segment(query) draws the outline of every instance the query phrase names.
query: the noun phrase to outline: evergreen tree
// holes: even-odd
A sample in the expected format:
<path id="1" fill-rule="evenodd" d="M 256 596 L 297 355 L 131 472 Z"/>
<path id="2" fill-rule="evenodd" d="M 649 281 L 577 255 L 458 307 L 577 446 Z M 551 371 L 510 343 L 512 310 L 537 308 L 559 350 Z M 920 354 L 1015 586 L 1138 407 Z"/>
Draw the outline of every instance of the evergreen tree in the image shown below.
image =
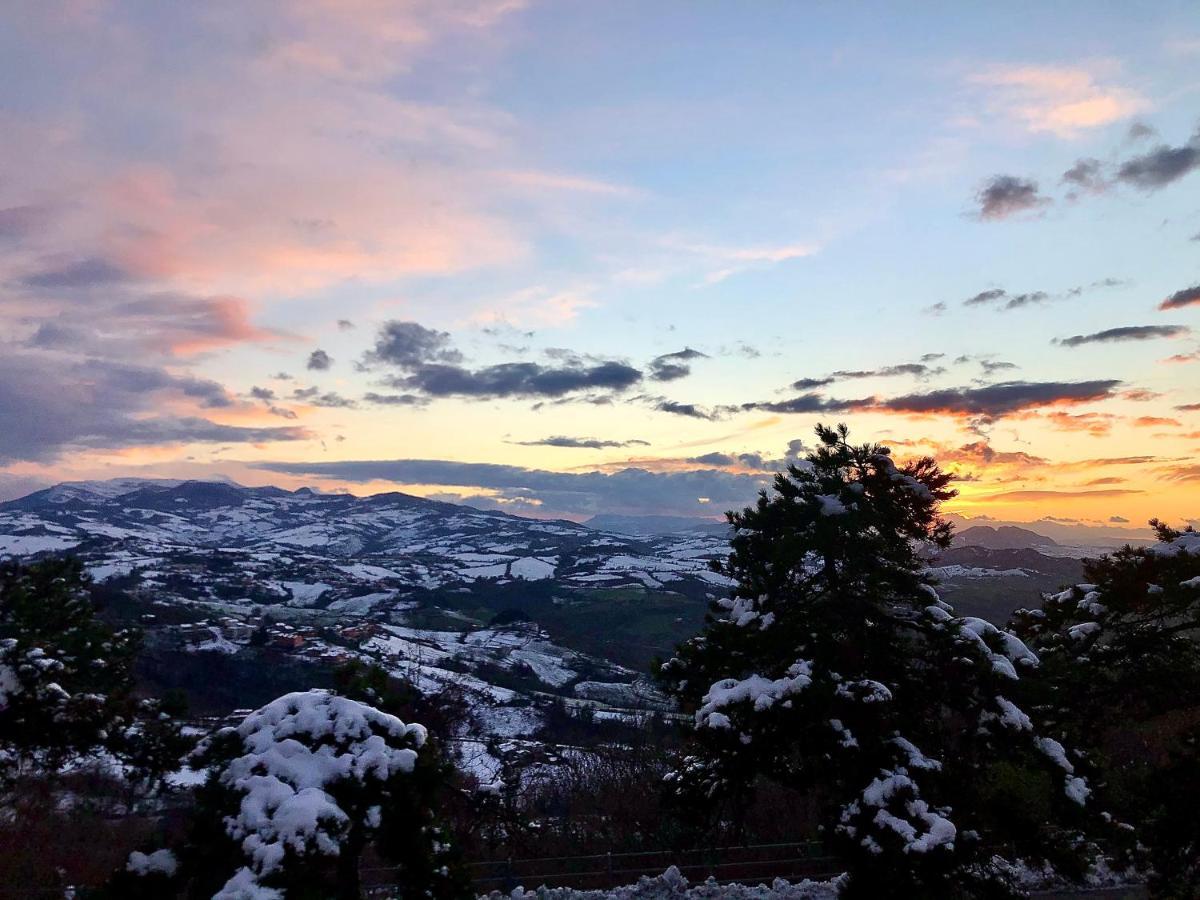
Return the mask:
<path id="1" fill-rule="evenodd" d="M 71 760 L 105 750 L 121 760 L 134 780 L 156 781 L 176 768 L 188 746 L 168 708 L 155 700 L 139 700 L 133 692 L 133 665 L 141 637 L 133 630 L 114 631 L 96 617 L 87 579 L 78 560 L 51 559 L 29 565 L 12 562 L 0 563 L 0 779 L 32 775 L 52 775 Z"/>
<path id="2" fill-rule="evenodd" d="M 1148 847 L 1158 889 L 1168 896 L 1200 896 L 1200 751 L 1200 535 L 1191 528 L 1179 532 L 1154 519 L 1158 543 L 1148 547 L 1128 547 L 1084 564 L 1086 582 L 1044 598 L 1040 608 L 1017 611 L 1012 626 L 1036 651 L 1043 662 L 1034 709 L 1067 741 L 1090 748 L 1105 808 L 1136 828 L 1127 834 Z"/>
<path id="3" fill-rule="evenodd" d="M 728 515 L 733 531 L 731 554 L 718 568 L 734 586 L 700 636 L 683 644 L 662 670 L 668 688 L 695 717 L 694 748 L 671 775 L 670 784 L 681 800 L 723 815 L 746 804 L 762 778 L 811 792 L 821 801 L 825 838 L 850 872 L 843 894 L 856 897 L 1005 896 L 1016 894 L 1002 857 L 1051 861 L 1067 872 L 1077 863 L 1068 827 L 1082 818 L 1089 787 L 1059 742 L 1040 735 L 1018 704 L 1021 675 L 1037 667 L 1037 658 L 1019 639 L 980 619 L 957 617 L 937 596 L 919 551 L 948 545 L 951 531 L 938 506 L 954 495 L 948 476 L 928 457 L 898 468 L 884 446 L 851 446 L 845 427 L 816 429 L 820 444 L 804 463 L 790 466 L 751 508 Z"/>

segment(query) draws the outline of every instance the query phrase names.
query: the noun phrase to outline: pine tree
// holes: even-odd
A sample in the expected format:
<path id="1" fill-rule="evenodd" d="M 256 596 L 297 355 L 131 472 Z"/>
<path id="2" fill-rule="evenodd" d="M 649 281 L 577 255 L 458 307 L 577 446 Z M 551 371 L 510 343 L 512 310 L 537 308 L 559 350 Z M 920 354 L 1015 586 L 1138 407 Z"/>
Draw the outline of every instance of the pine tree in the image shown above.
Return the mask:
<path id="1" fill-rule="evenodd" d="M 726 815 L 744 806 L 764 779 L 812 793 L 821 801 L 825 839 L 849 870 L 845 897 L 1006 896 L 1016 893 L 1001 857 L 1051 860 L 1068 872 L 1077 861 L 1064 827 L 1081 819 L 1089 787 L 1060 743 L 1040 735 L 1018 704 L 1021 675 L 1036 668 L 1038 659 L 1019 639 L 980 619 L 956 617 L 937 595 L 920 554 L 923 547 L 947 547 L 952 528 L 939 514 L 939 504 L 954 496 L 949 477 L 928 457 L 898 468 L 884 446 L 851 446 L 845 427 L 816 429 L 820 444 L 803 464 L 789 466 L 751 508 L 728 515 L 734 534 L 728 560 L 717 567 L 734 586 L 700 636 L 685 643 L 662 669 L 667 687 L 694 716 L 694 747 L 669 779 L 680 801 Z"/>
<path id="2" fill-rule="evenodd" d="M 1127 842 L 1148 845 L 1158 887 L 1165 896 L 1200 896 L 1200 751 L 1200 534 L 1189 527 L 1179 532 L 1154 519 L 1158 543 L 1148 547 L 1127 547 L 1084 564 L 1086 582 L 1044 598 L 1041 607 L 1015 613 L 1013 627 L 1043 659 L 1034 710 L 1067 740 L 1087 748 L 1098 771 L 1103 805 L 1126 826 Z"/>
<path id="3" fill-rule="evenodd" d="M 139 700 L 134 694 L 133 665 L 141 638 L 135 630 L 113 630 L 98 619 L 80 563 L 71 559 L 51 559 L 29 565 L 11 562 L 0 565 L 0 780 L 28 775 L 51 776 L 70 761 L 105 750 L 126 764 L 130 778 L 155 783 L 176 767 L 189 746 L 167 708 L 156 700 Z"/>

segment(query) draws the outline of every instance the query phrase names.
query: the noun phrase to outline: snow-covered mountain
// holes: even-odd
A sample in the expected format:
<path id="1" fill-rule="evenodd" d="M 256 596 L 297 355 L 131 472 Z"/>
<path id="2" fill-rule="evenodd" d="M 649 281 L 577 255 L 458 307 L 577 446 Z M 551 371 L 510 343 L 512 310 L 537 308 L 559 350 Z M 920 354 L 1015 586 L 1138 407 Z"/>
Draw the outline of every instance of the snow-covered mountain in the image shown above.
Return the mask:
<path id="1" fill-rule="evenodd" d="M 723 552 L 724 540 L 703 534 L 633 536 L 599 531 L 567 521 L 536 520 L 393 493 L 363 497 L 270 487 L 250 488 L 226 482 L 120 480 L 61 484 L 0 505 L 0 554 L 23 555 L 70 550 L 87 560 L 96 579 L 159 567 L 180 552 L 203 551 L 248 554 L 260 565 L 286 558 L 285 567 L 295 567 L 299 560 L 326 560 L 338 583 L 371 584 L 386 582 L 389 587 L 431 589 L 486 580 L 496 583 L 553 579 L 570 588 L 638 584 L 654 590 L 674 586 L 723 586 L 723 579 L 708 570 L 707 560 Z M 294 594 L 290 602 L 309 605 L 319 599 L 312 590 L 282 588 Z M 328 602 L 345 592 L 330 584 Z"/>

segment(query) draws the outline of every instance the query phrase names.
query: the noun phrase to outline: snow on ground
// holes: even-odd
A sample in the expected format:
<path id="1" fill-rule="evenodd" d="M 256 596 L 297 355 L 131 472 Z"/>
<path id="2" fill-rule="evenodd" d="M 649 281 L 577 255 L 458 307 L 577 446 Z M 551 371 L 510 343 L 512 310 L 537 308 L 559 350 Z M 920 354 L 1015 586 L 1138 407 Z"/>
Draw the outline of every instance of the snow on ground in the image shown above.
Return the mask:
<path id="1" fill-rule="evenodd" d="M 31 534 L 1 534 L 0 539 L 0 556 L 9 555 L 30 555 L 45 552 L 55 552 L 75 547 L 81 542 L 79 538 L 59 535 Z"/>
<path id="2" fill-rule="evenodd" d="M 777 879 L 769 885 L 763 884 L 752 886 L 738 884 L 720 885 L 711 880 L 692 885 L 673 865 L 661 875 L 653 878 L 644 876 L 636 884 L 604 890 L 578 890 L 570 888 L 538 888 L 534 890 L 516 889 L 509 893 L 494 891 L 480 900 L 582 900 L 833 900 L 837 897 L 840 879 L 817 882 L 808 880 L 792 883 Z"/>
<path id="3" fill-rule="evenodd" d="M 335 567 L 341 571 L 358 579 L 370 581 L 377 581 L 389 578 L 402 578 L 400 574 L 384 567 L 360 563 L 349 565 L 339 565 Z"/>
<path id="4" fill-rule="evenodd" d="M 1020 568 L 1001 569 L 978 568 L 954 564 L 929 569 L 930 574 L 938 578 L 953 578 L 957 577 L 974 578 L 1003 577 L 1028 577 L 1029 573 L 1025 570 Z"/>
<path id="5" fill-rule="evenodd" d="M 533 557 L 524 557 L 513 561 L 510 565 L 510 577 L 528 580 L 540 580 L 553 577 L 556 570 L 555 565 L 547 561 Z"/>

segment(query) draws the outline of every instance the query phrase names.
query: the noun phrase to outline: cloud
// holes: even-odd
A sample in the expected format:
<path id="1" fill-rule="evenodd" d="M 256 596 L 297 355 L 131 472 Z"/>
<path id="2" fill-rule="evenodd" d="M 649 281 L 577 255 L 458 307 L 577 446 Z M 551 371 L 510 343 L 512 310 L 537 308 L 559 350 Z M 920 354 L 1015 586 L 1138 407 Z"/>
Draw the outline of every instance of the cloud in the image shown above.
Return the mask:
<path id="1" fill-rule="evenodd" d="M 823 378 L 805 378 L 797 380 L 791 384 L 792 388 L 799 391 L 808 391 L 834 383 L 835 379 L 831 377 Z"/>
<path id="2" fill-rule="evenodd" d="M 1109 186 L 1102 173 L 1102 163 L 1094 158 L 1081 158 L 1070 168 L 1062 174 L 1062 183 L 1067 184 L 1076 189 L 1091 193 L 1103 193 Z"/>
<path id="3" fill-rule="evenodd" d="M 707 410 L 695 404 L 677 402 L 661 398 L 652 398 L 652 408 L 662 412 L 687 417 L 708 420 L 714 420 L 719 417 L 715 411 Z"/>
<path id="4" fill-rule="evenodd" d="M 987 221 L 996 221 L 1006 219 L 1018 214 L 1039 209 L 1051 203 L 1051 199 L 1040 195 L 1037 181 L 1006 175 L 997 175 L 989 179 L 977 193 L 975 198 L 979 207 L 978 218 Z"/>
<path id="5" fill-rule="evenodd" d="M 372 404 L 386 406 L 401 406 L 418 407 L 426 405 L 430 402 L 428 398 L 412 394 L 382 394 L 375 392 L 369 392 L 363 395 L 363 401 Z"/>
<path id="6" fill-rule="evenodd" d="M 0 241 L 9 242 L 17 242 L 41 228 L 49 219 L 49 211 L 43 206 L 31 204 L 0 209 Z"/>
<path id="7" fill-rule="evenodd" d="M 1130 522 L 1130 520 L 1122 516 L 1117 515 L 1113 515 L 1108 518 L 1108 522 L 1116 524 L 1125 524 Z"/>
<path id="8" fill-rule="evenodd" d="M 482 399 L 509 398 L 556 398 L 587 391 L 621 392 L 640 382 L 643 376 L 641 371 L 624 363 L 610 360 L 588 361 L 566 350 L 558 356 L 565 360 L 564 365 L 548 366 L 533 362 L 503 363 L 472 369 L 457 364 L 464 357 L 452 346 L 450 334 L 426 328 L 414 322 L 389 321 L 381 327 L 373 348 L 364 355 L 361 366 L 365 368 L 384 366 L 400 369 L 402 373 L 385 375 L 384 382 L 394 388 L 433 397 L 452 397 Z"/>
<path id="9" fill-rule="evenodd" d="M 709 358 L 706 354 L 686 346 L 683 350 L 661 355 L 653 359 L 649 366 L 649 377 L 655 381 L 673 381 L 690 375 L 691 369 L 688 363 L 692 360 L 700 358 Z"/>
<path id="10" fill-rule="evenodd" d="M 765 401 L 744 403 L 738 408 L 742 411 L 758 410 L 779 413 L 797 414 L 847 411 L 856 407 L 864 407 L 873 403 L 873 399 L 850 401 L 844 401 L 829 399 L 815 393 L 807 393 L 779 401 Z"/>
<path id="11" fill-rule="evenodd" d="M 353 400 L 342 396 L 335 392 L 323 392 L 315 386 L 303 389 L 294 389 L 292 395 L 295 400 L 302 401 L 312 406 L 327 408 L 354 408 L 357 404 Z"/>
<path id="12" fill-rule="evenodd" d="M 413 368 L 430 362 L 455 363 L 462 361 L 462 354 L 452 347 L 449 333 L 426 328 L 415 322 L 391 320 L 382 325 L 376 337 L 374 348 L 365 355 L 366 364 L 384 364 L 405 368 Z"/>
<path id="13" fill-rule="evenodd" d="M 509 442 L 523 446 L 546 446 L 559 448 L 590 449 L 624 448 L 634 446 L 650 446 L 649 442 L 637 439 L 625 440 L 609 440 L 593 438 L 583 438 L 564 436 L 552 436 L 541 439 L 526 441 L 517 441 Z"/>
<path id="14" fill-rule="evenodd" d="M 878 408 L 899 413 L 961 415 L 991 419 L 1042 407 L 1081 403 L 1110 398 L 1121 384 L 1119 380 L 1093 380 L 1078 382 L 1007 382 L 972 388 L 952 388 L 901 396 L 877 402 Z"/>
<path id="15" fill-rule="evenodd" d="M 1062 339 L 1055 339 L 1051 342 L 1066 347 L 1074 347 L 1094 343 L 1107 343 L 1151 340 L 1151 339 L 1180 337 L 1190 333 L 1190 329 L 1184 326 L 1164 325 L 1160 326 L 1150 325 L 1146 326 L 1126 326 L 1113 328 L 1086 335 L 1076 335 Z"/>
<path id="16" fill-rule="evenodd" d="M 346 319 L 338 319 L 336 323 L 339 330 L 342 331 L 352 330 L 356 327 L 353 321 Z"/>
<path id="17" fill-rule="evenodd" d="M 627 364 L 611 361 L 589 366 L 549 367 L 532 362 L 499 364 L 473 370 L 451 365 L 434 364 L 422 365 L 410 374 L 390 377 L 386 380 L 392 387 L 419 391 L 434 397 L 501 398 L 559 397 L 568 394 L 591 390 L 622 391 L 640 382 L 643 373 Z"/>
<path id="18" fill-rule="evenodd" d="M 1200 465 L 1196 464 L 1189 464 L 1170 467 L 1164 469 L 1161 478 L 1168 481 L 1182 481 L 1187 482 L 1200 481 Z"/>
<path id="19" fill-rule="evenodd" d="M 334 362 L 327 352 L 322 349 L 316 349 L 310 353 L 306 365 L 307 370 L 320 371 L 324 371 L 329 369 Z"/>
<path id="20" fill-rule="evenodd" d="M 1052 294 L 1044 290 L 1039 290 L 1013 294 L 1002 288 L 993 288 L 982 291 L 962 301 L 964 307 L 988 306 L 1000 310 L 1012 310 L 1046 303 L 1055 300 L 1079 297 L 1089 290 L 1122 286 L 1124 281 L 1110 277 L 1083 285 L 1074 286 L 1058 294 Z"/>
<path id="21" fill-rule="evenodd" d="M 558 472 L 505 465 L 420 459 L 399 459 L 332 462 L 270 462 L 249 464 L 253 469 L 353 482 L 389 481 L 401 485 L 444 485 L 496 492 L 504 500 L 534 501 L 543 513 L 583 515 L 605 512 L 630 513 L 710 514 L 752 502 L 758 490 L 767 483 L 767 475 L 735 473 L 712 469 L 660 472 L 631 467 L 612 472 Z"/>
<path id="22" fill-rule="evenodd" d="M 1159 310 L 1165 310 L 1181 308 L 1192 305 L 1200 304 L 1200 283 L 1177 291 L 1162 301 L 1159 306 Z"/>
<path id="23" fill-rule="evenodd" d="M 870 378 L 906 376 L 911 376 L 919 378 L 925 378 L 942 373 L 946 370 L 941 367 L 931 367 L 924 363 L 906 363 L 881 367 L 870 370 L 840 370 L 832 373 L 833 378 L 846 380 Z M 793 383 L 793 387 L 797 387 L 798 383 Z"/>
<path id="24" fill-rule="evenodd" d="M 1063 138 L 1073 138 L 1085 130 L 1100 127 L 1133 115 L 1149 106 L 1148 102 L 1133 90 L 1102 81 L 1105 72 L 1094 66 L 995 65 L 972 74 L 969 82 L 990 89 L 989 106 L 992 112 L 1018 124 L 1033 134 L 1050 133 Z"/>
<path id="25" fill-rule="evenodd" d="M 1117 497 L 1145 493 L 1141 490 L 1129 489 L 1103 489 L 1088 491 L 1052 490 L 1015 490 L 986 495 L 978 495 L 971 498 L 973 502 L 1023 502 L 1049 500 L 1064 500 Z"/>
<path id="26" fill-rule="evenodd" d="M 125 269 L 106 259 L 94 257 L 89 257 L 58 265 L 32 273 L 21 279 L 21 284 L 27 287 L 46 289 L 103 287 L 131 280 L 131 275 Z"/>
<path id="27" fill-rule="evenodd" d="M 271 389 L 258 386 L 252 386 L 250 393 L 252 398 L 267 401 L 275 400 L 275 392 Z"/>
<path id="28" fill-rule="evenodd" d="M 253 443 L 303 440 L 312 436 L 305 429 L 293 427 L 246 427 L 222 424 L 191 413 L 177 414 L 160 412 L 165 402 L 175 396 L 184 403 L 203 408 L 223 408 L 232 402 L 224 388 L 211 381 L 172 374 L 163 369 L 97 360 L 70 361 L 53 354 L 6 350 L 0 354 L 0 421 L 21 423 L 20 427 L 0 429 L 0 462 L 26 461 L 49 462 L 68 452 L 83 449 L 113 450 L 137 446 L 197 443 Z"/>
<path id="29" fill-rule="evenodd" d="M 1158 426 L 1181 427 L 1181 422 L 1173 418 L 1149 416 L 1143 416 L 1135 419 L 1132 424 L 1136 427 L 1154 427 Z"/>
<path id="30" fill-rule="evenodd" d="M 1116 174 L 1117 180 L 1145 191 L 1157 190 L 1183 178 L 1200 167 L 1200 130 L 1198 130 L 1186 144 L 1176 147 L 1161 145 L 1142 155 L 1130 159 L 1120 165 Z"/>

